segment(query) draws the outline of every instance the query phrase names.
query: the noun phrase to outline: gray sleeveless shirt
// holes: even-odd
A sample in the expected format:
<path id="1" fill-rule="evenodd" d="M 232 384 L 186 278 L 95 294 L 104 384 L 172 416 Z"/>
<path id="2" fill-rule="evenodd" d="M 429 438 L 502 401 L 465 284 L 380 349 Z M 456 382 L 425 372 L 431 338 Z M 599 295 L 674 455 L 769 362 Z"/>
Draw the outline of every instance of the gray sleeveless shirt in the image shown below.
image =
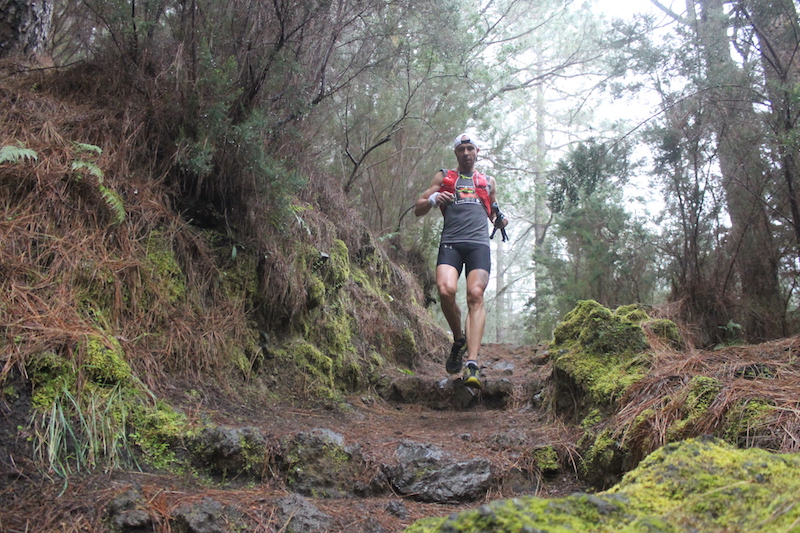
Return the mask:
<path id="1" fill-rule="evenodd" d="M 441 244 L 480 244 L 489 245 L 488 217 L 485 209 L 475 191 L 475 187 L 471 176 L 461 174 L 455 184 L 456 196 L 455 201 L 444 208 L 444 224 L 440 240 Z M 487 175 L 487 192 L 491 193 L 491 180 Z"/>

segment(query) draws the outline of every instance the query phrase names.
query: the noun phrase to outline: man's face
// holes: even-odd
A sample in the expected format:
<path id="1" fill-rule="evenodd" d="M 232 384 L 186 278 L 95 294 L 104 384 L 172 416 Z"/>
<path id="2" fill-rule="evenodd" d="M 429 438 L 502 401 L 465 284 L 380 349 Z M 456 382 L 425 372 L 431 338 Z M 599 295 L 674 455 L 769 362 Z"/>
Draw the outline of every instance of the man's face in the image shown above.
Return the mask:
<path id="1" fill-rule="evenodd" d="M 477 156 L 478 150 L 476 146 L 470 143 L 458 145 L 455 149 L 455 153 L 459 166 L 463 170 L 471 170 L 477 160 Z"/>

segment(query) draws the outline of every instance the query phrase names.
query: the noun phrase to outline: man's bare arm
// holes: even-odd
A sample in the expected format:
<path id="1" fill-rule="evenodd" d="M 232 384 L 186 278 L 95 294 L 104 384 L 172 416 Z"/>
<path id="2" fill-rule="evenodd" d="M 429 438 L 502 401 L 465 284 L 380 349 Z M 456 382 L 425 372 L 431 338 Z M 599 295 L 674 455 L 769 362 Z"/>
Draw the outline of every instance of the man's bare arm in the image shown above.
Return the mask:
<path id="1" fill-rule="evenodd" d="M 444 179 L 444 173 L 440 170 L 434 177 L 429 187 L 415 203 L 415 215 L 419 217 L 428 213 L 434 206 L 443 205 L 452 201 L 453 195 L 448 192 L 439 192 Z"/>

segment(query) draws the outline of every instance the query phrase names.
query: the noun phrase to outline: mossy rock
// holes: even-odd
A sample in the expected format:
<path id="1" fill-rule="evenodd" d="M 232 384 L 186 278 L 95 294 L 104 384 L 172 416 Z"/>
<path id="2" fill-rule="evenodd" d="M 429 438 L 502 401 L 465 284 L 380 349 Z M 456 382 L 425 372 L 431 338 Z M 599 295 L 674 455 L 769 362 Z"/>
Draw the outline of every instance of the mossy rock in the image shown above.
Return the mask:
<path id="1" fill-rule="evenodd" d="M 135 379 L 119 345 L 98 335 L 85 337 L 81 366 L 53 352 L 43 352 L 29 362 L 27 369 L 32 385 L 32 408 L 40 412 L 34 419 L 34 424 L 58 429 L 54 431 L 35 431 L 36 447 L 56 449 L 57 453 L 47 458 L 48 465 L 61 475 L 68 475 L 62 468 L 66 464 L 74 472 L 103 465 L 134 467 L 133 455 L 134 445 L 141 451 L 144 461 L 156 467 L 166 467 L 175 463 L 174 447 L 186 436 L 190 434 L 186 418 L 164 403 L 152 401 L 152 395 Z M 74 454 L 71 446 L 82 447 L 84 454 Z"/>
<path id="2" fill-rule="evenodd" d="M 185 448 L 180 445 L 184 439 L 193 439 L 196 435 L 196 430 L 191 427 L 185 414 L 175 410 L 172 406 L 165 402 L 159 401 L 154 404 L 140 403 L 135 409 L 131 418 L 131 423 L 134 429 L 130 436 L 142 452 L 143 458 L 147 463 L 156 468 L 174 470 L 180 472 L 185 468 L 181 456 Z"/>
<path id="3" fill-rule="evenodd" d="M 614 314 L 632 323 L 640 323 L 649 320 L 650 318 L 644 306 L 640 304 L 630 304 L 632 305 L 620 306 L 614 312 Z"/>
<path id="4" fill-rule="evenodd" d="M 111 385 L 127 383 L 132 377 L 132 371 L 124 357 L 124 353 L 118 341 L 113 338 L 101 338 L 97 336 L 89 336 L 86 342 L 86 352 L 83 367 L 89 377 L 93 382 Z"/>
<path id="5" fill-rule="evenodd" d="M 546 445 L 533 448 L 529 451 L 529 455 L 533 461 L 537 469 L 543 473 L 548 474 L 552 474 L 559 470 L 560 467 L 558 453 L 554 447 L 550 445 Z"/>
<path id="6" fill-rule="evenodd" d="M 355 446 L 346 446 L 342 435 L 323 428 L 317 428 L 308 432 L 301 432 L 290 438 L 286 437 L 281 442 L 280 466 L 286 477 L 286 483 L 293 491 L 306 496 L 321 498 L 338 498 L 353 494 L 356 489 L 353 481 L 363 477 L 366 466 L 359 448 Z"/>
<path id="7" fill-rule="evenodd" d="M 577 472 L 581 478 L 595 489 L 600 490 L 607 489 L 620 481 L 624 473 L 635 466 L 636 454 L 632 454 L 628 447 L 622 444 L 617 434 L 601 423 L 594 426 L 585 428 L 584 433 L 577 443 L 580 454 Z"/>
<path id="8" fill-rule="evenodd" d="M 550 351 L 553 362 L 555 390 L 553 407 L 561 414 L 579 419 L 594 408 L 611 410 L 630 387 L 645 375 L 651 365 L 650 354 L 646 351 L 649 347 L 642 328 L 627 319 L 635 310 L 628 309 L 621 315 L 613 312 L 594 301 L 581 301 L 555 329 Z"/>
<path id="9" fill-rule="evenodd" d="M 696 433 L 693 428 L 699 424 L 707 414 L 711 405 L 723 387 L 722 382 L 715 378 L 706 376 L 694 376 L 687 386 L 686 398 L 681 407 L 684 416 L 677 420 L 667 429 L 667 441 L 676 441 Z"/>
<path id="10" fill-rule="evenodd" d="M 642 328 L 663 341 L 670 347 L 676 350 L 683 350 L 685 347 L 685 342 L 678 329 L 677 325 L 670 320 L 664 319 L 647 319 L 641 322 Z"/>
<path id="11" fill-rule="evenodd" d="M 724 437 L 727 442 L 740 447 L 757 447 L 766 448 L 779 447 L 782 443 L 772 442 L 775 437 L 770 428 L 774 422 L 774 418 L 779 414 L 778 410 L 766 400 L 758 398 L 740 400 L 728 409 L 726 416 L 726 425 Z"/>
<path id="12" fill-rule="evenodd" d="M 800 486 L 800 456 L 793 454 L 772 454 L 760 449 L 742 450 L 716 439 L 692 439 L 678 443 L 669 444 L 654 452 L 612 489 L 595 495 L 579 494 L 557 499 L 526 497 L 495 501 L 471 510 L 421 520 L 406 529 L 406 533 L 482 532 L 505 533 L 528 531 L 615 533 L 660 532 L 669 533 L 692 531 L 699 533 L 721 532 L 792 531 L 800 519 L 800 507 L 795 504 Z"/>
<path id="13" fill-rule="evenodd" d="M 550 349 L 556 349 L 566 347 L 570 345 L 579 344 L 583 350 L 600 354 L 614 354 L 643 351 L 649 347 L 641 327 L 622 316 L 611 311 L 593 300 L 579 301 L 575 308 L 566 315 L 564 319 L 554 330 L 554 339 Z"/>
<path id="14" fill-rule="evenodd" d="M 203 429 L 193 440 L 192 450 L 194 463 L 200 468 L 215 476 L 220 476 L 224 479 L 236 479 L 242 481 L 258 481 L 265 470 L 266 446 L 266 438 L 258 428 L 248 427 L 227 427 L 215 426 Z"/>
<path id="15" fill-rule="evenodd" d="M 624 495 L 630 504 L 628 510 L 637 514 L 657 516 L 674 524 L 682 524 L 681 530 L 712 531 L 790 531 L 800 520 L 800 511 L 795 504 L 800 482 L 800 457 L 796 454 L 773 454 L 758 448 L 740 450 L 716 438 L 698 438 L 666 445 L 643 460 L 639 467 L 625 476 L 622 482 L 611 490 L 610 494 Z"/>
<path id="16" fill-rule="evenodd" d="M 57 395 L 64 390 L 73 390 L 77 381 L 77 370 L 72 362 L 51 351 L 46 351 L 38 354 L 29 361 L 26 370 L 32 384 L 32 406 L 37 409 L 45 411 L 51 407 Z"/>

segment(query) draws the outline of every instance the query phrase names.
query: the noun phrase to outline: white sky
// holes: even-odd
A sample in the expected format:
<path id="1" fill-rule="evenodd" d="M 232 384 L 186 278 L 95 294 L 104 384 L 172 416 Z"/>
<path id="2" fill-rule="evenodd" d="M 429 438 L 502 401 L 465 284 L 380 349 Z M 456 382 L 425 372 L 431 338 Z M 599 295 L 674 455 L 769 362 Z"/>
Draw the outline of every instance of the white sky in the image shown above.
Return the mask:
<path id="1" fill-rule="evenodd" d="M 595 0 L 596 11 L 605 13 L 612 18 L 617 18 L 628 19 L 635 13 L 657 13 L 656 9 L 649 0 Z M 661 2 L 668 6 L 675 2 L 672 0 L 665 0 Z"/>
<path id="2" fill-rule="evenodd" d="M 659 192 L 650 186 L 650 178 L 646 175 L 632 176 L 630 185 L 626 190 L 626 196 L 631 203 L 627 206 L 632 212 L 638 215 L 655 215 L 663 206 L 663 201 Z M 648 13 L 660 17 L 667 16 L 648 0 L 593 0 L 593 8 L 596 12 L 603 13 L 609 18 L 631 19 L 634 14 Z M 618 116 L 625 116 L 634 120 L 644 120 L 652 116 L 657 107 L 657 98 L 649 99 L 645 94 L 639 93 L 633 100 L 627 99 L 608 106 L 607 111 Z M 660 0 L 662 4 L 679 12 L 685 9 L 684 0 Z M 647 148 L 640 148 L 634 153 L 634 157 L 646 157 Z M 632 199 L 636 197 L 643 197 L 643 204 Z"/>

